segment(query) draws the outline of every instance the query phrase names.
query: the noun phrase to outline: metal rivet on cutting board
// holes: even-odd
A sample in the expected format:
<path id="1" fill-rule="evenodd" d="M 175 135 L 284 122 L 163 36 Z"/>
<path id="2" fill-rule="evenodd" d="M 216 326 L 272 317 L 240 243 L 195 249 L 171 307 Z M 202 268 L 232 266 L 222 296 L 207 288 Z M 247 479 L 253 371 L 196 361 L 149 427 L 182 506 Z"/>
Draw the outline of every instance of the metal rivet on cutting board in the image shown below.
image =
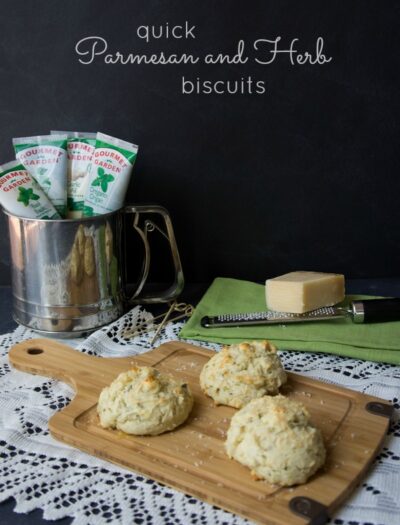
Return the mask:
<path id="1" fill-rule="evenodd" d="M 29 348 L 27 351 L 28 354 L 32 355 L 36 355 L 40 354 L 44 352 L 42 349 L 36 348 Z"/>
<path id="2" fill-rule="evenodd" d="M 327 507 L 317 501 L 306 497 L 300 496 L 291 499 L 289 503 L 289 507 L 291 511 L 299 515 L 311 519 L 308 523 L 310 525 L 323 525 L 328 521 L 329 517 L 327 511 Z"/>
<path id="3" fill-rule="evenodd" d="M 376 415 L 380 415 L 386 417 L 391 418 L 393 411 L 393 406 L 385 403 L 375 402 L 369 402 L 365 407 L 367 411 Z"/>

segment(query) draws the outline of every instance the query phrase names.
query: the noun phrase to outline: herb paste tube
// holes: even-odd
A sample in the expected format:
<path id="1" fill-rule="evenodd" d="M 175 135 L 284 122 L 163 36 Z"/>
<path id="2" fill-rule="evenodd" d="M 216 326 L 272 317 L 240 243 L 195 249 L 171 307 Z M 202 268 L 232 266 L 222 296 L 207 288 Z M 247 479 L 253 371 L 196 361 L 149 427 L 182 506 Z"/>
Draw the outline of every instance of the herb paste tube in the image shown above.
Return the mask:
<path id="1" fill-rule="evenodd" d="M 96 145 L 91 164 L 89 182 L 86 190 L 84 206 L 84 216 L 90 216 L 108 213 L 116 210 L 122 207 L 134 164 L 137 156 L 138 146 L 116 138 L 101 133 L 97 133 L 96 140 Z"/>
<path id="2" fill-rule="evenodd" d="M 13 143 L 17 158 L 34 178 L 62 217 L 66 216 L 67 190 L 67 135 L 48 135 L 46 136 L 26 137 L 13 139 Z"/>
<path id="3" fill-rule="evenodd" d="M 0 166 L 0 203 L 4 209 L 20 217 L 40 219 L 61 219 L 57 211 L 36 182 L 31 176 L 22 164 L 19 161 L 15 160 Z"/>
<path id="4" fill-rule="evenodd" d="M 82 218 L 85 193 L 88 182 L 90 165 L 95 148 L 96 138 L 96 133 L 50 131 L 52 135 L 66 134 L 68 136 L 67 145 L 67 218 Z"/>

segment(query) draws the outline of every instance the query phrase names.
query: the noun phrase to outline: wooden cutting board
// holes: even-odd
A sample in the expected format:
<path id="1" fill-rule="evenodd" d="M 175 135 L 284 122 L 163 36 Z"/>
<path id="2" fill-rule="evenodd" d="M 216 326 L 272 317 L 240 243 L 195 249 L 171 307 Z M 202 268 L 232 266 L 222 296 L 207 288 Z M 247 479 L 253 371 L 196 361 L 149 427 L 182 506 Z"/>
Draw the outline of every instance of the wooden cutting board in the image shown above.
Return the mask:
<path id="1" fill-rule="evenodd" d="M 202 393 L 198 381 L 200 370 L 214 352 L 178 341 L 164 344 L 148 353 L 124 358 L 103 358 L 87 356 L 64 345 L 47 339 L 34 339 L 14 345 L 9 354 L 10 362 L 18 369 L 26 372 L 54 377 L 71 385 L 76 390 L 76 396 L 69 405 L 50 419 L 49 428 L 54 437 L 84 451 L 128 468 L 213 504 L 263 524 L 276 525 L 318 525 L 326 522 L 329 516 L 346 498 L 362 478 L 380 447 L 388 428 L 392 407 L 382 400 L 291 373 L 288 374 L 288 383 L 281 393 L 303 402 L 310 411 L 314 424 L 321 429 L 328 451 L 326 466 L 305 484 L 291 488 L 280 488 L 252 478 L 249 469 L 228 458 L 224 451 L 225 435 L 235 409 L 223 406 L 215 406 L 212 400 Z M 151 437 L 127 435 L 119 431 L 100 428 L 96 410 L 97 399 L 102 388 L 109 384 L 119 373 L 127 370 L 134 365 L 147 365 L 185 380 L 189 384 L 195 399 L 193 411 L 186 422 L 174 431 Z"/>

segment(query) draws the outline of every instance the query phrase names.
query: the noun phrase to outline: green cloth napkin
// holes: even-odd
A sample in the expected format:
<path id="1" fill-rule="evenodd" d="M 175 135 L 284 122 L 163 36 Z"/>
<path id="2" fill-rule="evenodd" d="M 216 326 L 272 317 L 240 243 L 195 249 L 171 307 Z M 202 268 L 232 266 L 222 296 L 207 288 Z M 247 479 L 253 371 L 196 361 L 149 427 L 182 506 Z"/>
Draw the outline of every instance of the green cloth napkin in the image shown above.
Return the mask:
<path id="1" fill-rule="evenodd" d="M 207 329 L 200 326 L 201 317 L 229 313 L 266 311 L 265 286 L 250 282 L 226 278 L 216 278 L 197 306 L 194 313 L 180 333 L 181 338 L 192 339 L 227 344 L 237 343 L 246 340 L 267 339 L 273 342 L 281 350 L 295 350 L 327 353 L 371 361 L 400 364 L 400 321 L 384 323 L 366 324 L 355 324 L 349 319 L 281 325 L 272 325 Z M 341 304 L 346 304 L 356 299 L 366 298 L 366 296 L 346 296 L 346 300 Z"/>

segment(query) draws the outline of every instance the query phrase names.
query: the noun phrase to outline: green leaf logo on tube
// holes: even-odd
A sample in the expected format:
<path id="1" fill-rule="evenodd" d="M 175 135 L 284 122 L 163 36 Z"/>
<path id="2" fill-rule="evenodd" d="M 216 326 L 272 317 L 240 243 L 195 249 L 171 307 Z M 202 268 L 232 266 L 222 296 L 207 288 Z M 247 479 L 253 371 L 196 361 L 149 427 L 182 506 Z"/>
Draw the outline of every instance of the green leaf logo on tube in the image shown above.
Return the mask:
<path id="1" fill-rule="evenodd" d="M 101 133 L 97 133 L 96 140 L 96 145 L 90 168 L 90 174 L 85 196 L 84 209 L 83 216 L 93 216 L 108 213 L 117 210 L 123 206 L 133 167 L 137 156 L 138 146 L 116 138 Z"/>
<path id="2" fill-rule="evenodd" d="M 59 219 L 61 218 L 57 211 L 36 182 L 31 176 L 22 164 L 19 161 L 15 160 L 0 166 L 0 203 L 4 209 L 20 217 L 40 219 Z"/>
<path id="3" fill-rule="evenodd" d="M 35 194 L 33 188 L 30 188 L 26 189 L 22 187 L 18 187 L 19 195 L 17 201 L 22 202 L 25 206 L 26 208 L 29 204 L 30 200 L 39 200 L 40 198 L 39 194 Z"/>
<path id="4" fill-rule="evenodd" d="M 19 160 L 37 182 L 62 217 L 66 216 L 67 194 L 67 135 L 48 135 L 46 136 L 25 137 L 13 139 L 13 143 L 17 159 Z"/>
<path id="5" fill-rule="evenodd" d="M 68 138 L 67 145 L 67 155 L 68 159 L 67 176 L 67 218 L 78 218 L 82 217 L 84 204 L 84 199 L 89 176 L 89 169 L 95 147 L 96 139 L 96 133 L 92 133 L 63 131 L 50 131 L 51 135 L 62 135 L 66 134 Z"/>
<path id="6" fill-rule="evenodd" d="M 91 185 L 94 186 L 100 186 L 104 194 L 105 193 L 106 193 L 108 189 L 108 185 L 109 183 L 114 181 L 116 179 L 113 175 L 105 173 L 105 170 L 101 167 L 100 166 L 97 170 L 97 177 L 92 181 Z"/>

